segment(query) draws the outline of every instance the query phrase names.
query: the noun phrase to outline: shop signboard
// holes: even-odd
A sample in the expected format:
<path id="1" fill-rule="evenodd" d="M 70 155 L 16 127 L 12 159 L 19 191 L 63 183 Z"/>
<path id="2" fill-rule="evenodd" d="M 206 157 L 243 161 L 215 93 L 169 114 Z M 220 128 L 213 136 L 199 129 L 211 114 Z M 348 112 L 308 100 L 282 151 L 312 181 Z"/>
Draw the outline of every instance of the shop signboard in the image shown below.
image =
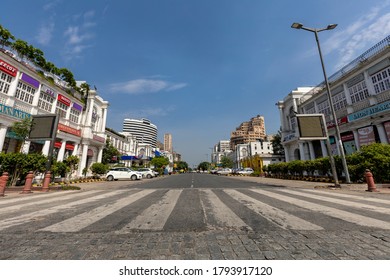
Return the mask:
<path id="1" fill-rule="evenodd" d="M 375 142 L 375 136 L 374 127 L 372 126 L 369 126 L 365 127 L 358 129 L 358 138 L 359 144 L 360 146 L 364 145 L 368 145 Z"/>

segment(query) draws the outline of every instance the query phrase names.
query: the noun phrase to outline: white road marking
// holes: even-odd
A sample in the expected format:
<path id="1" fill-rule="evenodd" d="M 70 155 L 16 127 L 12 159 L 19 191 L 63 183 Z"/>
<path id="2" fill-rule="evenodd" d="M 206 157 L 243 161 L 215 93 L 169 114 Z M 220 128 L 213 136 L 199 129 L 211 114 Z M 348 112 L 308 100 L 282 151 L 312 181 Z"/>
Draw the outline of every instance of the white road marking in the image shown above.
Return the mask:
<path id="1" fill-rule="evenodd" d="M 174 208 L 181 194 L 182 190 L 171 190 L 166 193 L 158 203 L 153 204 L 145 210 L 133 220 L 116 233 L 126 233 L 133 229 L 152 230 L 162 230 L 166 222 Z"/>
<path id="2" fill-rule="evenodd" d="M 251 190 L 251 191 L 273 198 L 292 204 L 299 206 L 299 207 L 313 211 L 343 220 L 348 222 L 357 224 L 362 226 L 373 227 L 384 229 L 390 229 L 390 223 L 380 220 L 360 215 L 337 209 L 330 207 L 317 204 L 294 198 L 281 195 L 268 191 L 256 189 Z"/>
<path id="3" fill-rule="evenodd" d="M 212 207 L 207 207 L 202 203 L 205 213 L 211 213 L 218 223 L 218 226 L 233 228 L 241 228 L 245 227 L 249 230 L 252 230 L 250 226 L 249 226 L 229 208 L 222 202 L 214 192 L 208 189 L 204 189 L 200 191 L 205 193 L 208 200 Z"/>
<path id="4" fill-rule="evenodd" d="M 287 213 L 279 209 L 259 201 L 249 196 L 235 190 L 227 190 L 223 190 L 233 198 L 243 204 L 250 209 L 259 214 L 268 220 L 282 228 L 286 229 L 303 230 L 322 230 L 323 228 L 319 226 Z"/>
<path id="5" fill-rule="evenodd" d="M 38 231 L 64 232 L 76 232 L 98 221 L 120 209 L 134 202 L 155 191 L 156 190 L 144 190 L 117 200 L 114 204 L 103 205 L 68 219 L 63 221 L 41 229 Z"/>

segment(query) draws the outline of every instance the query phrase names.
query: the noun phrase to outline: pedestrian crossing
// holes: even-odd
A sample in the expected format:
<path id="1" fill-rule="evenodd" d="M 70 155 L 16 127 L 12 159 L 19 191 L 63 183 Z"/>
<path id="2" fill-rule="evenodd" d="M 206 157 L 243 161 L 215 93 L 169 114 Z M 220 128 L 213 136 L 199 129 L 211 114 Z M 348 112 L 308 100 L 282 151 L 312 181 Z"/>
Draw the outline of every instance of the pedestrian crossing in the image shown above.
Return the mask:
<path id="1" fill-rule="evenodd" d="M 124 234 L 141 231 L 164 231 L 187 230 L 241 230 L 263 232 L 278 230 L 291 230 L 310 231 L 356 229 L 373 229 L 390 230 L 390 198 L 382 197 L 371 197 L 354 194 L 336 193 L 307 189 L 270 188 L 222 189 L 184 189 L 142 189 L 120 190 L 95 190 L 80 192 L 56 192 L 31 196 L 16 197 L 0 200 L 0 233 L 25 231 L 61 233 L 71 233 L 95 231 L 103 231 Z"/>

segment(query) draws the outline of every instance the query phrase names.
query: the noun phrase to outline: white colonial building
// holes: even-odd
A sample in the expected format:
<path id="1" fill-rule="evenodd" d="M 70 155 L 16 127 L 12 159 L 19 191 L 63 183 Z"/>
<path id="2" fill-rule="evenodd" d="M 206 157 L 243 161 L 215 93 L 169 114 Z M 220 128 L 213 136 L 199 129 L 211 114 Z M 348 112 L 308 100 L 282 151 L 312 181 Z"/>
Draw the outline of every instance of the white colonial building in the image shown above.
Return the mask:
<path id="1" fill-rule="evenodd" d="M 295 115 L 319 113 L 325 115 L 333 154 L 339 154 L 337 143 L 341 142 L 344 151 L 347 155 L 359 150 L 361 146 L 376 142 L 381 143 L 390 143 L 390 36 L 388 36 L 330 77 L 329 76 L 330 89 L 340 131 L 341 139 L 336 139 L 335 122 L 332 118 L 328 100 L 328 95 L 324 83 L 312 88 L 299 88 L 291 92 L 281 101 L 277 102 L 280 114 L 282 133 L 282 143 L 285 149 L 286 161 L 310 159 L 327 156 L 328 152 L 324 141 L 299 141 Z"/>
<path id="2" fill-rule="evenodd" d="M 84 168 L 89 166 L 95 162 L 100 162 L 105 141 L 105 128 L 107 115 L 108 103 L 98 96 L 96 90 L 90 90 L 88 94 L 84 96 L 69 87 L 57 77 L 45 73 L 46 77 L 37 71 L 34 66 L 20 60 L 10 52 L 0 51 L 0 151 L 10 153 L 19 151 L 21 141 L 10 129 L 13 124 L 27 117 L 42 114 L 57 114 L 59 118 L 58 128 L 55 141 L 53 154 L 58 161 L 63 161 L 68 155 L 77 155 L 80 159 L 77 175 L 81 176 Z M 24 143 L 23 152 L 41 152 L 45 155 L 49 155 L 50 141 L 32 141 Z"/>

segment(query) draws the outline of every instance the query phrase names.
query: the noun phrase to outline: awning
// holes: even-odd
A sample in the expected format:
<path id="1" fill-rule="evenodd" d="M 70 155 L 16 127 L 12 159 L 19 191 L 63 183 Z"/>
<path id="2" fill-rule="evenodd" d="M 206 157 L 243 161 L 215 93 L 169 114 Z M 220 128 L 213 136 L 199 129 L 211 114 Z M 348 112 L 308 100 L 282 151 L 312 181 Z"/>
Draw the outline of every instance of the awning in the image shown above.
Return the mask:
<path id="1" fill-rule="evenodd" d="M 139 159 L 135 156 L 121 156 L 121 158 L 119 159 L 124 160 L 137 160 Z"/>

